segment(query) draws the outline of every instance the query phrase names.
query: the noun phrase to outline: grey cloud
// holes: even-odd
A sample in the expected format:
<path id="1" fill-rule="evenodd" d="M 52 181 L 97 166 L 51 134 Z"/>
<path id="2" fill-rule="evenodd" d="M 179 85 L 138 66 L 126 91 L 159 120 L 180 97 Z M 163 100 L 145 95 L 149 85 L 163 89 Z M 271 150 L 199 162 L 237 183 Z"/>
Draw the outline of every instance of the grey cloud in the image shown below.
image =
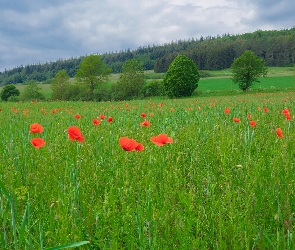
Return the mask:
<path id="1" fill-rule="evenodd" d="M 0 4 L 0 71 L 23 64 L 37 63 L 93 53 L 102 53 L 130 48 L 135 49 L 140 46 L 165 43 L 181 39 L 198 38 L 202 36 L 222 34 L 227 33 L 234 34 L 254 31 L 258 29 L 272 28 L 291 28 L 292 10 L 295 6 L 292 0 L 279 2 L 275 1 L 258 1 L 209 0 L 199 3 L 194 0 L 165 0 L 161 1 L 155 0 L 144 1 L 140 0 L 128 0 L 124 1 L 110 0 L 99 1 L 95 0 L 62 0 L 41 1 L 25 0 L 21 1 L 11 0 L 3 0 Z"/>

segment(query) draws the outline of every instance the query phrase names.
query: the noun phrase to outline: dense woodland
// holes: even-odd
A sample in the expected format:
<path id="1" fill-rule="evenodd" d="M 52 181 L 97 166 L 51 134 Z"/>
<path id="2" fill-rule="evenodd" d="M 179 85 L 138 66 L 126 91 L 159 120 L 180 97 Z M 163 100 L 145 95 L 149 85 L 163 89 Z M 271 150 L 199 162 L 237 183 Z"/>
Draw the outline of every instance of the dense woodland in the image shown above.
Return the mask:
<path id="1" fill-rule="evenodd" d="M 185 54 L 194 61 L 200 70 L 218 70 L 230 67 L 233 62 L 234 58 L 238 57 L 246 50 L 250 50 L 266 61 L 267 66 L 293 66 L 295 63 L 295 27 L 289 29 L 266 31 L 259 30 L 255 32 L 238 35 L 225 34 L 221 36 L 214 36 L 202 37 L 198 39 L 180 40 L 165 44 L 140 47 L 135 50 L 128 49 L 123 51 L 106 53 L 101 55 L 102 60 L 111 68 L 113 73 L 117 73 L 121 72 L 123 63 L 128 59 L 137 59 L 143 62 L 144 69 L 149 70 L 153 70 L 156 72 L 166 72 L 170 64 L 178 54 Z M 45 83 L 50 83 L 50 79 L 52 79 L 58 71 L 65 70 L 70 77 L 75 76 L 78 67 L 81 61 L 84 57 L 80 57 L 63 60 L 58 60 L 54 62 L 48 62 L 41 64 L 21 65 L 15 68 L 0 72 L 0 85 L 22 83 L 34 80 Z"/>

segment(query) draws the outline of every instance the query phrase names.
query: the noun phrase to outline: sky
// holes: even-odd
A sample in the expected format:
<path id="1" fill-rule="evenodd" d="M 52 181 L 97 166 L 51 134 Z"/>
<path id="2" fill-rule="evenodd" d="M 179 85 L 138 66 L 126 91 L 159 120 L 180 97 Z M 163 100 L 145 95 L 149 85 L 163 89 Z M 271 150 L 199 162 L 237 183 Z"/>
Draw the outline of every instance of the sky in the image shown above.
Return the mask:
<path id="1" fill-rule="evenodd" d="M 91 54 L 112 52 L 129 49 L 133 50 L 141 46 L 158 45 L 179 40 L 198 39 L 202 37 L 226 34 L 236 35 L 261 30 L 273 30 L 288 29 L 295 26 L 294 12 L 295 4 L 294 0 L 175 0 L 48 0 L 1 0 L 0 5 L 0 72 L 22 65 L 41 63 L 83 56 Z"/>

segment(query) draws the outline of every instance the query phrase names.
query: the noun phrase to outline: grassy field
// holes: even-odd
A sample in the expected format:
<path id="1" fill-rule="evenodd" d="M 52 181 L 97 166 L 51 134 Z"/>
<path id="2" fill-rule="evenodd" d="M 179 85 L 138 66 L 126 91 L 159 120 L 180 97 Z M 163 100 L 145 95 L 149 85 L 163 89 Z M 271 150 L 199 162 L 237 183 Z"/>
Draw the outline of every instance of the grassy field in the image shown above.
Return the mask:
<path id="1" fill-rule="evenodd" d="M 1 103 L 0 122 L 1 126 L 0 209 L 0 249 L 43 249 L 70 243 L 85 244 L 79 249 L 294 249 L 295 175 L 295 128 L 293 119 L 295 107 L 294 92 L 277 92 L 273 93 L 256 93 L 224 97 L 202 97 L 174 100 L 91 103 L 75 102 Z M 145 146 L 142 151 L 124 151 L 118 140 L 123 137 L 131 138 Z M 68 128 L 72 126 L 79 127 L 84 138 L 83 142 L 69 140 Z M 166 134 L 173 142 L 159 147 L 149 139 L 160 134 Z M 39 134 L 29 133 L 32 123 L 41 124 L 45 131 Z M 37 149 L 29 142 L 34 138 L 42 138 L 47 144 Z M 139 126 L 145 120 L 150 121 L 150 127 Z M 93 118 L 100 120 L 100 125 L 93 125 Z M 101 119 L 102 113 L 107 118 Z M 107 121 L 112 116 L 112 122 Z"/>

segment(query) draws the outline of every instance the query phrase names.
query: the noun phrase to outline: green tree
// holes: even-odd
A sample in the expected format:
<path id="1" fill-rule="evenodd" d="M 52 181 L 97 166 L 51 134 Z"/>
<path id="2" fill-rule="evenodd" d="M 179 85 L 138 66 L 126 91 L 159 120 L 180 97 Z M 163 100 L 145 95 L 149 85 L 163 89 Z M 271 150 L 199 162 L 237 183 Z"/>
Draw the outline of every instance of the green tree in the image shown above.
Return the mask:
<path id="1" fill-rule="evenodd" d="M 20 100 L 26 101 L 31 100 L 43 100 L 45 99 L 44 95 L 40 92 L 41 88 L 38 86 L 38 82 L 33 80 L 32 79 L 24 89 L 20 95 Z"/>
<path id="2" fill-rule="evenodd" d="M 20 91 L 16 88 L 16 86 L 12 84 L 9 84 L 5 86 L 2 90 L 0 94 L 2 100 L 4 101 L 8 101 L 8 98 L 12 96 L 18 96 L 20 95 Z"/>
<path id="3" fill-rule="evenodd" d="M 194 62 L 191 59 L 184 55 L 178 55 L 172 62 L 169 67 L 167 72 L 164 78 L 164 87 L 165 91 L 169 98 L 187 96 L 191 96 L 193 92 L 198 86 L 198 82 L 200 78 L 198 69 Z"/>
<path id="4" fill-rule="evenodd" d="M 258 78 L 262 76 L 266 78 L 267 72 L 267 68 L 264 60 L 255 55 L 253 51 L 246 50 L 240 57 L 236 58 L 231 66 L 232 72 L 233 73 L 232 80 L 233 82 L 238 84 L 239 88 L 244 91 L 246 91 L 253 86 L 254 82 L 259 82 Z"/>
<path id="5" fill-rule="evenodd" d="M 106 82 L 108 76 L 111 72 L 111 69 L 107 67 L 106 63 L 103 62 L 100 55 L 89 55 L 84 58 L 79 65 L 76 73 L 76 77 L 78 81 L 83 83 L 87 86 L 89 90 L 90 98 L 92 100 L 94 96 L 94 89 L 101 83 Z"/>
<path id="6" fill-rule="evenodd" d="M 59 71 L 58 71 L 54 78 L 53 78 L 51 83 L 52 95 L 52 99 L 66 100 L 65 99 L 65 97 L 66 93 L 70 86 L 69 77 L 66 71 L 65 70 L 61 70 Z"/>
<path id="7" fill-rule="evenodd" d="M 122 72 L 119 79 L 116 87 L 115 90 L 117 90 L 115 94 L 119 94 L 120 98 L 118 99 L 128 99 L 137 98 L 143 95 L 144 85 L 145 87 L 145 81 L 144 70 L 142 64 L 139 60 L 135 59 L 130 59 L 126 60 L 122 67 Z M 119 98 L 114 98 L 117 99 Z"/>

